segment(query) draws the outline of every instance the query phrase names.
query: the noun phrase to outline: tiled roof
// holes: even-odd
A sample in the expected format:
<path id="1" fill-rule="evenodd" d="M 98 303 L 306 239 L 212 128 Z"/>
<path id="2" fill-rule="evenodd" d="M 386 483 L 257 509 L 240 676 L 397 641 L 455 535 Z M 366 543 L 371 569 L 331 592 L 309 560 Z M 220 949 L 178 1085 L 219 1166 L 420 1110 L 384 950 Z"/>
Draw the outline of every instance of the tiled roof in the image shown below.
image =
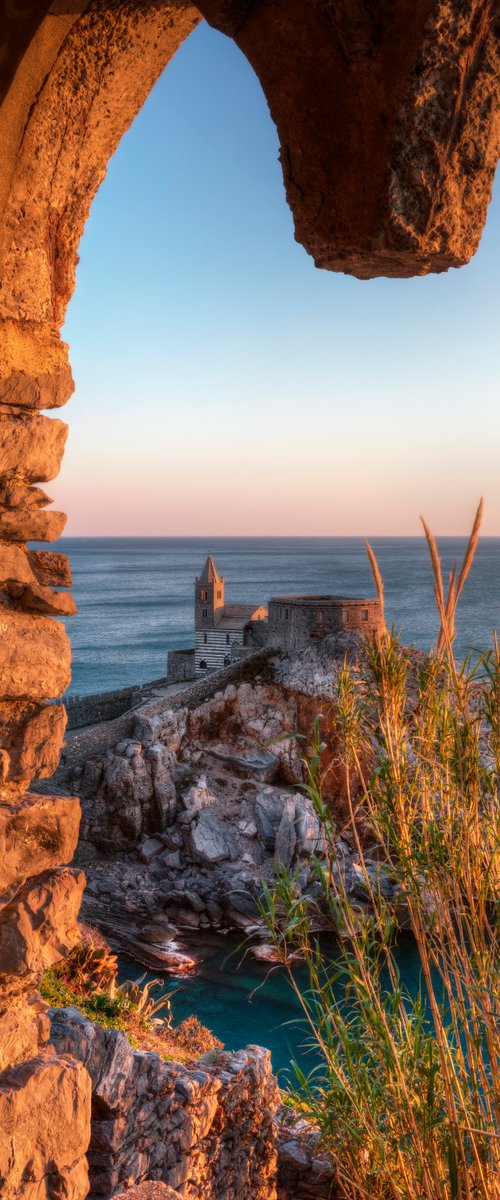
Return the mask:
<path id="1" fill-rule="evenodd" d="M 245 604 L 241 603 L 226 605 L 216 613 L 216 625 L 217 629 L 241 629 L 246 625 L 263 606 L 254 604 Z"/>

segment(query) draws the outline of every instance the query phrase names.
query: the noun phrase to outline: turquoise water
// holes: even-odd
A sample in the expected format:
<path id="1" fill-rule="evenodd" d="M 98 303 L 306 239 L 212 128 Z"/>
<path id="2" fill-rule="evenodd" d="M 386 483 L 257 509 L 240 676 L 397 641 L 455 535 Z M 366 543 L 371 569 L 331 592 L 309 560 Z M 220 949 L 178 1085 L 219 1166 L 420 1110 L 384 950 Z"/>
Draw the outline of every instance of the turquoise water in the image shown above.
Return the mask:
<path id="1" fill-rule="evenodd" d="M 214 538 L 62 538 L 54 547 L 70 556 L 79 615 L 65 622 L 72 642 L 73 674 L 70 692 L 86 694 L 138 683 L 165 675 L 167 650 L 193 644 L 193 583 L 209 552 L 214 554 L 218 567 L 226 578 L 226 600 L 266 603 L 271 596 L 290 592 L 338 593 L 373 596 L 373 582 L 362 538 Z M 373 544 L 384 576 L 387 619 L 400 630 L 404 639 L 428 650 L 438 633 L 427 549 L 423 538 L 373 538 Z M 481 543 L 460 604 L 457 625 L 457 655 L 462 656 L 470 647 L 489 648 L 492 629 L 500 626 L 500 538 L 484 538 Z M 465 542 L 461 538 L 438 539 L 446 573 L 463 553 Z"/>
<path id="2" fill-rule="evenodd" d="M 257 962 L 244 952 L 241 935 L 208 934 L 189 943 L 201 960 L 198 975 L 177 980 L 165 975 L 163 979 L 165 990 L 173 990 L 173 1012 L 176 1023 L 193 1013 L 232 1051 L 249 1044 L 263 1045 L 271 1049 L 272 1063 L 284 1087 L 292 1056 L 296 1058 L 307 1072 L 317 1061 L 316 1055 L 307 1044 L 310 1038 L 300 1007 L 285 973 L 280 968 Z M 411 994 L 417 994 L 420 980 L 420 963 L 414 942 L 409 935 L 400 935 L 396 956 L 404 983 Z M 138 978 L 144 970 L 126 956 L 120 956 L 120 978 Z M 305 969 L 299 967 L 295 975 L 302 989 L 307 991 L 308 981 Z M 159 972 L 147 972 L 147 978 L 161 977 Z M 339 999 L 344 996 L 339 988 Z"/>

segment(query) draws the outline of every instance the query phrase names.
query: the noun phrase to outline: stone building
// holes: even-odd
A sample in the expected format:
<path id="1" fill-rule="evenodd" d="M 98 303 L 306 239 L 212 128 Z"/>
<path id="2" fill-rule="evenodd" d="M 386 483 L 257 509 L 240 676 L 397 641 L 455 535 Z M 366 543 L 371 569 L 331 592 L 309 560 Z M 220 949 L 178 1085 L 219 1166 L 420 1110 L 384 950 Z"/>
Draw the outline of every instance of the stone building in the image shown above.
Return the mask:
<path id="1" fill-rule="evenodd" d="M 200 576 L 195 581 L 195 674 L 198 676 L 228 664 L 237 654 L 237 648 L 253 642 L 251 625 L 255 622 L 264 622 L 267 618 L 267 610 L 263 605 L 251 603 L 225 604 L 225 580 L 219 574 L 213 558 L 209 554 Z"/>
<path id="2" fill-rule="evenodd" d="M 351 598 L 329 595 L 290 595 L 271 599 L 269 603 L 268 645 L 287 651 L 298 652 L 307 646 L 329 635 L 358 633 L 367 636 L 373 636 L 384 627 L 384 619 L 379 601 L 373 599 Z"/>

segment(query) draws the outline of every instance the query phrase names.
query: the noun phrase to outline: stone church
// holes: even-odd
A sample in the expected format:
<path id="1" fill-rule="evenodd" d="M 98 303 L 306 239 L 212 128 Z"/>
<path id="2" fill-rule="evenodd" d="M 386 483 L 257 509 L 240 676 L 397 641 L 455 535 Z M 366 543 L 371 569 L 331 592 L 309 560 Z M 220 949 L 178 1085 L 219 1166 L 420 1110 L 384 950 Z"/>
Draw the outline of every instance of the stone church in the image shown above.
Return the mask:
<path id="1" fill-rule="evenodd" d="M 267 609 L 262 604 L 246 603 L 225 604 L 225 580 L 219 574 L 213 558 L 209 554 L 200 575 L 195 581 L 195 672 L 197 676 L 228 664 L 232 659 L 232 647 L 245 645 L 251 632 L 251 623 L 267 620 Z"/>

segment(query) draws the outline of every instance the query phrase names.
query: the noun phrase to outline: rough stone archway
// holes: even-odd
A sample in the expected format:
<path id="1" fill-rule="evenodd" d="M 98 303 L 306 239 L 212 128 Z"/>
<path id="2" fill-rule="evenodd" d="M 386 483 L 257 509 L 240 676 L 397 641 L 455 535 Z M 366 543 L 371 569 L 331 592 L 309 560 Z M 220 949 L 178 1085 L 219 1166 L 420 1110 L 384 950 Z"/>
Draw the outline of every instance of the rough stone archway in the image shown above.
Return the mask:
<path id="1" fill-rule="evenodd" d="M 63 706 L 52 703 L 69 683 L 70 652 L 63 626 L 50 618 L 72 611 L 69 568 L 62 555 L 27 550 L 30 540 L 54 541 L 64 528 L 64 516 L 47 508 L 48 497 L 38 486 L 58 474 L 67 426 L 40 411 L 63 406 L 74 389 L 66 349 L 59 332 L 74 285 L 78 246 L 91 203 L 111 155 L 171 56 L 203 16 L 236 41 L 258 74 L 279 133 L 284 179 L 298 237 L 320 267 L 354 273 L 360 277 L 412 275 L 462 265 L 478 248 L 499 150 L 498 86 L 500 15 L 497 0 L 305 0 L 199 0 L 197 7 L 183 0 L 0 0 L 0 374 L 0 1132 L 0 1188 L 3 1198 L 38 1197 L 45 1177 L 53 1195 L 78 1200 L 85 1195 L 90 1085 L 84 1069 L 46 1053 L 47 1024 L 34 994 L 41 970 L 66 951 L 74 937 L 83 877 L 69 868 L 78 833 L 78 801 L 30 795 L 30 780 L 53 773 L 66 724 Z"/>

